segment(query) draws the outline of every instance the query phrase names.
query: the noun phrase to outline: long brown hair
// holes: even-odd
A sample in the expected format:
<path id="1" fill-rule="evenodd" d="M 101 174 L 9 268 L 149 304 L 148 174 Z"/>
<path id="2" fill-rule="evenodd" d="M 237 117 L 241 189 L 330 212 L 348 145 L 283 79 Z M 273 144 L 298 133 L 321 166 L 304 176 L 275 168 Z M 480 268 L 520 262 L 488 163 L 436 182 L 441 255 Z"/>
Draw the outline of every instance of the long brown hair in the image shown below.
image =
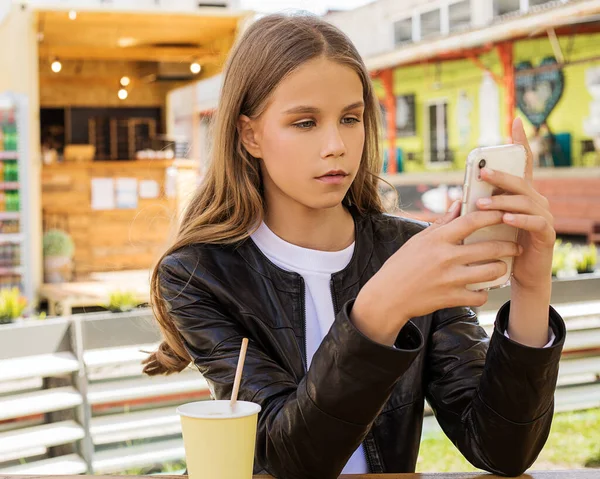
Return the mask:
<path id="1" fill-rule="evenodd" d="M 345 198 L 361 213 L 380 213 L 384 210 L 378 191 L 378 174 L 381 168 L 379 141 L 380 110 L 367 70 L 356 49 L 347 36 L 334 26 L 313 15 L 288 15 L 276 14 L 264 17 L 250 25 L 234 47 L 225 66 L 221 94 L 213 126 L 213 145 L 210 164 L 202 184 L 191 200 L 182 218 L 174 243 L 164 254 L 153 272 L 151 283 L 152 306 L 164 337 L 159 349 L 145 360 L 144 373 L 149 375 L 168 374 L 182 371 L 191 361 L 181 337 L 169 315 L 159 287 L 159 266 L 164 257 L 181 248 L 198 243 L 229 244 L 243 241 L 260 224 L 264 214 L 264 206 L 259 162 L 246 151 L 241 142 L 237 127 L 238 117 L 243 114 L 251 118 L 257 118 L 265 108 L 270 95 L 284 78 L 308 60 L 323 56 L 353 69 L 361 79 L 365 106 L 364 116 L 365 142 L 359 171 Z"/>

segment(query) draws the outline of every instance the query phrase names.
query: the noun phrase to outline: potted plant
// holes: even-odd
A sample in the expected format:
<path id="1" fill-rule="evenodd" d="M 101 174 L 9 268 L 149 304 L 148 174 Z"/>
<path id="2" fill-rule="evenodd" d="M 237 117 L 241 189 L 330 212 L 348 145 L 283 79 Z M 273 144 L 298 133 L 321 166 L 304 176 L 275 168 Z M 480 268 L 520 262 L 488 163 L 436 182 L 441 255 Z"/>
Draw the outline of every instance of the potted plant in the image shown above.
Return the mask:
<path id="1" fill-rule="evenodd" d="M 131 292 L 127 291 L 122 291 L 118 290 L 110 293 L 109 296 L 109 301 L 106 306 L 109 311 L 114 312 L 125 312 L 133 310 L 138 304 L 137 298 L 135 294 Z"/>
<path id="2" fill-rule="evenodd" d="M 592 273 L 594 270 L 597 263 L 597 250 L 594 244 L 589 245 L 580 247 L 578 252 L 576 264 L 576 269 L 579 274 Z"/>
<path id="3" fill-rule="evenodd" d="M 0 324 L 6 324 L 11 323 L 16 319 L 21 317 L 27 305 L 27 299 L 21 295 L 19 288 L 16 287 L 12 288 L 0 289 Z"/>
<path id="4" fill-rule="evenodd" d="M 51 229 L 44 234 L 43 239 L 44 271 L 44 281 L 47 283 L 57 283 L 71 281 L 73 274 L 73 269 L 72 260 L 74 253 L 74 243 L 69 234 L 64 231 L 56 229 Z"/>
<path id="5" fill-rule="evenodd" d="M 562 239 L 557 239 L 554 246 L 554 250 L 552 264 L 552 276 L 557 277 L 567 268 L 568 258 L 572 247 L 571 243 L 563 244 Z"/>

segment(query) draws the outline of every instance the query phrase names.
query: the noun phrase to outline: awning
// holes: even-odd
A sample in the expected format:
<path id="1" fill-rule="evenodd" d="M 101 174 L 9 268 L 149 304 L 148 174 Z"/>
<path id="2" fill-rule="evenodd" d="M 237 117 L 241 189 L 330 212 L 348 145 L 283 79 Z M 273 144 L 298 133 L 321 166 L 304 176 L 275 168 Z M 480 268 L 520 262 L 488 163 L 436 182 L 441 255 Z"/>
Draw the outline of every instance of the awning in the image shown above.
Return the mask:
<path id="1" fill-rule="evenodd" d="M 375 71 L 402 65 L 426 61 L 461 51 L 467 51 L 514 39 L 544 32 L 550 29 L 557 28 L 584 21 L 589 17 L 600 13 L 600 0 L 584 0 L 573 2 L 543 11 L 503 21 L 473 30 L 449 35 L 429 41 L 423 41 L 416 44 L 398 48 L 392 51 L 366 59 L 366 66 L 371 71 Z"/>
<path id="2" fill-rule="evenodd" d="M 77 8 L 76 20 L 69 19 L 69 9 L 55 10 L 47 10 L 41 9 L 36 12 L 39 43 L 39 57 L 55 57 L 63 59 L 137 61 L 135 62 L 197 62 L 201 64 L 217 60 L 229 50 L 241 24 L 250 16 L 250 12 L 216 8 L 204 8 L 195 12 L 185 13 L 156 10 L 149 11 L 93 10 Z"/>

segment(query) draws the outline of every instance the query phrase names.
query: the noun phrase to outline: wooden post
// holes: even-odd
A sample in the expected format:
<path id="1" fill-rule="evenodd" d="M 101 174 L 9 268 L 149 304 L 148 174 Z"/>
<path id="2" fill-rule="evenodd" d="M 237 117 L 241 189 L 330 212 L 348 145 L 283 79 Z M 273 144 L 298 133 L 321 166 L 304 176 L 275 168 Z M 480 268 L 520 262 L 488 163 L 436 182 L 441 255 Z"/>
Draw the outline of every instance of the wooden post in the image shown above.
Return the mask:
<path id="1" fill-rule="evenodd" d="M 396 103 L 393 91 L 393 70 L 390 68 L 382 71 L 379 76 L 384 87 L 386 95 L 385 98 L 386 115 L 388 147 L 388 174 L 393 174 L 397 173 L 396 151 L 395 143 L 396 129 Z"/>
<path id="2" fill-rule="evenodd" d="M 515 116 L 516 103 L 515 90 L 515 71 L 513 63 L 513 42 L 505 42 L 497 45 L 498 54 L 502 63 L 503 71 L 503 81 L 505 93 L 505 101 L 506 117 L 505 122 L 506 131 L 505 133 L 507 138 L 512 138 L 512 126 Z"/>

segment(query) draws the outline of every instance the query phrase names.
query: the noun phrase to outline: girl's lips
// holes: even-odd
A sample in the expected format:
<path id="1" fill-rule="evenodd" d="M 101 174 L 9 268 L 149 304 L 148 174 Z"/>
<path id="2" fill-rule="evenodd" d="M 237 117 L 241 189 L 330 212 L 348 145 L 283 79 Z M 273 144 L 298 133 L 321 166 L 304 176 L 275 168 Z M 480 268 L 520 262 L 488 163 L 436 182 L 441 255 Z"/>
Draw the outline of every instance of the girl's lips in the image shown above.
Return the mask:
<path id="1" fill-rule="evenodd" d="M 340 184 L 344 182 L 347 175 L 344 175 L 341 174 L 337 175 L 326 175 L 321 177 L 315 178 L 319 181 L 329 184 Z"/>

